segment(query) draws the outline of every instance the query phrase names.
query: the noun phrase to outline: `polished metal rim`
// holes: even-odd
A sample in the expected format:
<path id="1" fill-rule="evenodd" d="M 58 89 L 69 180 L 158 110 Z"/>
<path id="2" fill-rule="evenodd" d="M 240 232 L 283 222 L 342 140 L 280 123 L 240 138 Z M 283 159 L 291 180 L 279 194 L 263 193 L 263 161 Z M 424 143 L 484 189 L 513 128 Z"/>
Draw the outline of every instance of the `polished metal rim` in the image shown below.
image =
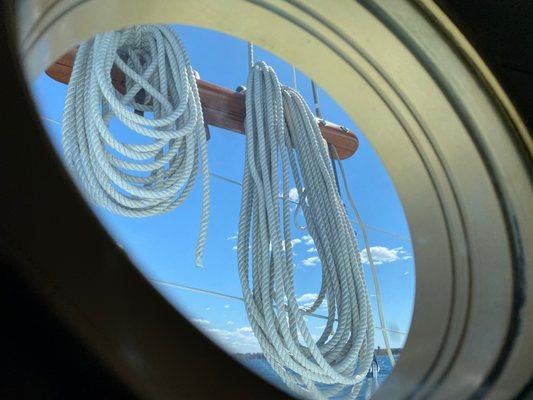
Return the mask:
<path id="1" fill-rule="evenodd" d="M 378 151 L 399 192 L 410 227 L 416 262 L 416 298 L 412 325 L 400 362 L 375 397 L 386 399 L 421 398 L 511 398 L 527 384 L 533 371 L 529 361 L 533 355 L 531 283 L 532 271 L 531 138 L 512 105 L 475 51 L 432 1 L 371 0 L 327 2 L 319 0 L 305 1 L 184 0 L 175 2 L 131 0 L 58 0 L 54 2 L 36 0 L 19 3 L 19 41 L 21 58 L 29 80 L 75 44 L 101 32 L 139 23 L 182 23 L 218 30 L 253 42 L 279 55 L 318 82 L 347 112 Z M 123 376 L 131 374 L 128 360 L 118 358 L 115 365 Z M 104 359 L 109 359 L 109 349 L 102 345 L 96 348 Z M 92 336 L 80 332 L 89 343 Z M 158 365 L 149 365 L 157 375 Z"/>

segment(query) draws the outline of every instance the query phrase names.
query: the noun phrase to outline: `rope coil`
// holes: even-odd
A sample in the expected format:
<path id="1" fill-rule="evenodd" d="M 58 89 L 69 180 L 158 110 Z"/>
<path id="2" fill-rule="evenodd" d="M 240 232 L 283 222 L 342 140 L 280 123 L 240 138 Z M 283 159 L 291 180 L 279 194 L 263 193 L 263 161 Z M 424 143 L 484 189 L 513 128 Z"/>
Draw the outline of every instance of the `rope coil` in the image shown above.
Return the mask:
<path id="1" fill-rule="evenodd" d="M 246 308 L 252 328 L 268 361 L 290 389 L 298 393 L 320 399 L 342 394 L 355 398 L 372 361 L 374 332 L 371 309 L 355 235 L 335 185 L 335 179 L 326 146 L 314 117 L 301 96 L 291 88 L 281 86 L 274 71 L 262 61 L 250 68 L 247 86 L 245 127 L 246 135 L 246 150 L 237 251 L 240 277 Z M 309 308 L 300 308 L 295 297 L 290 221 L 289 194 L 291 172 L 299 194 L 302 210 L 322 263 L 322 286 L 315 302 Z M 309 331 L 304 316 L 327 301 L 328 319 L 321 336 L 316 340 Z M 281 207 L 278 200 L 280 176 L 282 198 Z"/>
<path id="2" fill-rule="evenodd" d="M 99 35 L 79 47 L 68 88 L 63 119 L 63 146 L 66 165 L 91 201 L 117 214 L 132 217 L 143 217 L 165 213 L 179 206 L 190 194 L 200 168 L 202 173 L 202 207 L 199 237 L 196 252 L 196 264 L 201 266 L 209 216 L 209 175 L 207 157 L 206 135 L 196 80 L 183 45 L 175 33 L 165 26 L 139 26 Z M 121 140 L 119 132 L 112 132 L 110 124 L 114 118 L 136 134 L 134 144 Z M 112 69 L 115 65 L 126 75 L 124 95 L 118 92 L 112 83 Z M 140 114 L 151 113 L 151 118 Z"/>

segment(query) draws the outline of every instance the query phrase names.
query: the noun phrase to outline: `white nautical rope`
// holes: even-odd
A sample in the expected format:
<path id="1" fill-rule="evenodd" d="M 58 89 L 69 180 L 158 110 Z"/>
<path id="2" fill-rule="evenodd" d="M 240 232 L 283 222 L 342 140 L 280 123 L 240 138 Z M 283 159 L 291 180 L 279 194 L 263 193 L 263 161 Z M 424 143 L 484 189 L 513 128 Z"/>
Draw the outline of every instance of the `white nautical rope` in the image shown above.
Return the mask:
<path id="1" fill-rule="evenodd" d="M 63 145 L 66 165 L 93 202 L 117 214 L 133 217 L 142 217 L 165 213 L 179 206 L 190 193 L 200 167 L 202 172 L 202 189 L 203 195 L 199 238 L 196 251 L 196 264 L 201 265 L 209 215 L 209 175 L 207 157 L 206 135 L 196 80 L 183 45 L 175 33 L 164 25 L 135 27 L 99 35 L 79 47 L 68 89 L 63 119 Z M 116 120 L 137 134 L 135 142 L 123 140 L 110 124 Z M 119 93 L 113 85 L 111 72 L 114 65 L 125 74 L 125 94 Z M 140 111 L 151 116 L 137 115 Z"/>
<path id="2" fill-rule="evenodd" d="M 326 145 L 314 117 L 300 95 L 288 87 L 281 87 L 273 70 L 262 61 L 250 68 L 247 86 L 245 127 L 247 140 L 238 237 L 238 263 L 245 304 L 251 325 L 267 359 L 289 388 L 307 396 L 320 399 L 332 396 L 356 397 L 372 361 L 374 330 L 370 305 L 355 235 L 338 193 Z M 312 306 L 300 310 L 295 297 L 290 221 L 289 195 L 291 170 L 310 234 L 313 238 L 322 263 L 322 286 L 318 297 Z M 312 336 L 304 318 L 306 313 L 313 312 L 327 300 L 328 318 L 323 334 L 317 339 Z M 280 191 L 284 196 L 280 206 L 278 199 Z M 278 180 L 282 181 L 280 190 Z"/>

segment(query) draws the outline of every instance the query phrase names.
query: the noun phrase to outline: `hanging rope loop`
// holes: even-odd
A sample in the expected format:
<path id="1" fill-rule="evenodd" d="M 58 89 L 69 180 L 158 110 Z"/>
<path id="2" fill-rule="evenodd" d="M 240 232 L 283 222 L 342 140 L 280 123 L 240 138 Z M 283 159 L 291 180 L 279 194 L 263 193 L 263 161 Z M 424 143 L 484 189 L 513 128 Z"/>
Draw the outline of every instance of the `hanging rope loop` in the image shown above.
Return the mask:
<path id="1" fill-rule="evenodd" d="M 196 253 L 196 264 L 201 265 L 209 215 L 209 189 L 206 135 L 196 80 L 183 45 L 175 33 L 167 27 L 156 25 L 135 27 L 99 35 L 79 47 L 68 89 L 63 119 L 63 144 L 65 160 L 69 170 L 91 200 L 117 214 L 133 217 L 143 217 L 165 213 L 179 206 L 190 193 L 200 168 L 202 173 L 202 206 L 200 230 Z M 119 94 L 112 81 L 114 65 L 125 74 L 125 92 Z M 135 134 L 133 138 L 124 139 L 124 126 Z M 123 126 L 120 130 L 114 126 L 116 120 Z"/>
<path id="2" fill-rule="evenodd" d="M 251 325 L 268 361 L 290 389 L 305 396 L 319 399 L 342 395 L 355 398 L 372 361 L 374 330 L 371 310 L 355 236 L 336 188 L 334 175 L 330 162 L 327 148 L 315 119 L 301 96 L 291 88 L 281 86 L 273 69 L 261 61 L 250 69 L 247 85 L 245 126 L 246 136 L 246 149 L 237 251 L 240 277 L 247 311 Z M 310 307 L 300 308 L 296 300 L 293 271 L 294 263 L 291 239 L 289 192 L 291 185 L 291 173 L 295 185 L 305 204 L 302 210 L 322 263 L 322 285 L 317 298 Z M 325 304 L 328 310 L 327 323 L 320 337 L 315 337 L 309 332 L 304 316 Z"/>

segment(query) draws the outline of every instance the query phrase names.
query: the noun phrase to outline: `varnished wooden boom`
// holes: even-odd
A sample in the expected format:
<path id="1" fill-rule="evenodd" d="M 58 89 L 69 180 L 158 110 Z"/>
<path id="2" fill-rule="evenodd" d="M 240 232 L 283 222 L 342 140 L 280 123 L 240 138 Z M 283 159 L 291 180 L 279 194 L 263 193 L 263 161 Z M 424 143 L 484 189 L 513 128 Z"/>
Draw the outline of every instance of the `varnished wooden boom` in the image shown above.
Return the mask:
<path id="1" fill-rule="evenodd" d="M 239 133 L 244 133 L 244 125 L 245 107 L 244 94 L 198 79 L 197 82 L 204 115 L 204 119 L 207 124 Z M 340 159 L 345 159 L 354 154 L 360 144 L 354 133 L 338 125 L 325 121 L 319 124 L 324 139 L 336 149 Z M 73 50 L 63 56 L 48 68 L 46 72 L 50 77 L 59 82 L 66 84 L 70 81 L 76 50 Z M 111 75 L 114 86 L 121 92 L 125 90 L 123 73 L 119 69 L 113 68 Z"/>

